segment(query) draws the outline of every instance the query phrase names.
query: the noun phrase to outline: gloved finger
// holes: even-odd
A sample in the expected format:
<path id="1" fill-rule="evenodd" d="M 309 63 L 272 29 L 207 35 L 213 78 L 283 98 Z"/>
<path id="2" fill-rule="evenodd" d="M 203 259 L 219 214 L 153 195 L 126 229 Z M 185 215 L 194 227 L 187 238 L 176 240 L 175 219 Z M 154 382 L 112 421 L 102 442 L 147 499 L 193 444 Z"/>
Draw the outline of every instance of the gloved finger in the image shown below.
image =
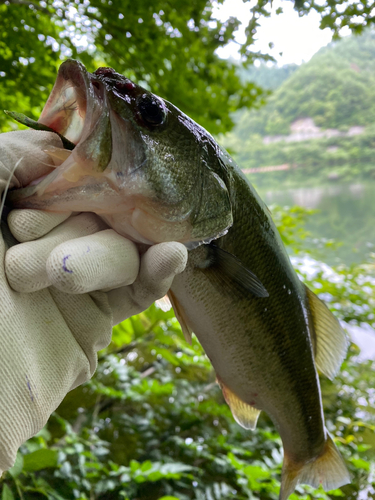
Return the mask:
<path id="1" fill-rule="evenodd" d="M 50 172 L 54 168 L 55 163 L 44 149 L 53 146 L 58 148 L 62 148 L 62 144 L 61 140 L 56 134 L 49 132 L 30 130 L 24 130 L 1 134 L 0 147 L 0 189 L 5 186 L 17 163 L 19 163 L 14 173 L 10 187 L 22 187 L 27 185 L 32 181 Z"/>
<path id="2" fill-rule="evenodd" d="M 72 294 L 81 294 L 96 290 L 111 289 L 133 283 L 137 277 L 139 269 L 139 253 L 135 244 L 131 241 L 121 236 L 112 229 L 108 229 L 92 235 L 67 241 L 61 244 L 53 250 L 47 260 L 47 272 L 50 283 L 61 291 Z"/>
<path id="3" fill-rule="evenodd" d="M 5 254 L 5 269 L 7 278 L 10 285 L 15 291 L 27 293 L 39 290 L 50 286 L 50 283 L 46 267 L 47 259 L 54 248 L 65 241 L 95 233 L 107 228 L 106 224 L 97 216 L 91 213 L 84 213 L 71 217 L 60 225 L 55 228 L 45 236 L 35 241 L 27 242 L 11 247 Z"/>
<path id="4" fill-rule="evenodd" d="M 18 242 L 14 237 L 10 231 L 8 226 L 5 222 L 1 221 L 1 235 L 3 240 L 4 248 L 5 252 L 11 247 L 18 244 Z"/>
<path id="5" fill-rule="evenodd" d="M 125 319 L 146 309 L 154 302 L 164 296 L 168 291 L 172 284 L 175 275 L 180 273 L 185 269 L 187 261 L 187 249 L 183 244 L 175 242 L 168 242 L 155 245 L 149 248 L 146 253 L 142 256 L 139 275 L 133 285 L 113 290 L 107 293 L 109 303 L 113 311 L 113 325 L 117 324 Z"/>
<path id="6" fill-rule="evenodd" d="M 97 351 L 106 347 L 111 342 L 112 328 L 112 313 L 105 293 L 98 291 L 88 294 L 76 295 L 66 294 L 51 286 L 48 291 L 62 316 L 64 323 L 69 329 L 72 335 L 89 362 L 90 368 L 90 372 L 89 376 L 84 372 L 79 375 L 68 391 L 74 388 L 88 380 L 88 378 L 94 374 L 97 366 Z M 56 332 L 56 324 L 54 329 Z"/>
<path id="7" fill-rule="evenodd" d="M 50 213 L 39 210 L 27 209 L 14 209 L 9 214 L 7 220 L 9 228 L 14 237 L 20 242 L 32 241 L 45 235 L 68 218 L 71 214 L 71 212 L 59 213 Z"/>

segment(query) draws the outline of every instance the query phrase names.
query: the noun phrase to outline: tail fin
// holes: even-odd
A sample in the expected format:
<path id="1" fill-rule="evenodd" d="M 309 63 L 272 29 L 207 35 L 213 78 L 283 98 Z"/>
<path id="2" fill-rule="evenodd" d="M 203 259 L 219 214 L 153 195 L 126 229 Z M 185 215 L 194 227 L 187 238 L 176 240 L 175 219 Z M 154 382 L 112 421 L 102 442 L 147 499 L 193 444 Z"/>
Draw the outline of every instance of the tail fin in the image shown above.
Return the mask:
<path id="1" fill-rule="evenodd" d="M 317 488 L 321 485 L 327 491 L 337 488 L 350 482 L 350 476 L 343 459 L 341 455 L 329 434 L 327 432 L 327 437 L 323 453 L 313 461 L 301 466 L 291 463 L 284 456 L 284 461 L 281 486 L 279 500 L 286 500 L 299 483 L 305 483 Z"/>

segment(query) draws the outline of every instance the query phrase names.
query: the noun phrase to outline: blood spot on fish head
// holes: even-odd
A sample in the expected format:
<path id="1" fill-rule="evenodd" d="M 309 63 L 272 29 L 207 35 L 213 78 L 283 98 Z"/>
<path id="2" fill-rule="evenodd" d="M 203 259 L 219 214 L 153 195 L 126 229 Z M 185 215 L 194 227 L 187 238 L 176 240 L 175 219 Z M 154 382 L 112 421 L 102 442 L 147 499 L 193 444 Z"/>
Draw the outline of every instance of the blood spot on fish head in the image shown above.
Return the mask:
<path id="1" fill-rule="evenodd" d="M 118 91 L 122 93 L 127 93 L 135 90 L 136 89 L 136 85 L 132 82 L 129 80 L 125 80 L 127 81 L 119 81 L 115 83 L 115 86 Z"/>
<path id="2" fill-rule="evenodd" d="M 93 73 L 96 75 L 105 77 L 109 77 L 115 74 L 116 72 L 113 68 L 107 67 L 100 67 Z"/>

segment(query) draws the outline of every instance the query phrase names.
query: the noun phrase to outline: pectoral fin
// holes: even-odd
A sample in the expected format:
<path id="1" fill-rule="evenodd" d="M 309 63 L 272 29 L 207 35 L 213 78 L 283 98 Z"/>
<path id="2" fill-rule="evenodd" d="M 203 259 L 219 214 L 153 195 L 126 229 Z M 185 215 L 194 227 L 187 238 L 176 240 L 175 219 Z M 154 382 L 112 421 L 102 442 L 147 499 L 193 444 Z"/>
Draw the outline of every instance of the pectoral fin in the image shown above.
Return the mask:
<path id="1" fill-rule="evenodd" d="M 314 334 L 312 339 L 315 355 L 315 362 L 318 369 L 330 379 L 334 377 L 338 371 L 346 355 L 348 344 L 348 340 L 344 331 L 339 322 L 323 302 L 310 290 L 306 286 L 306 290 L 310 312 L 314 327 Z"/>
<path id="2" fill-rule="evenodd" d="M 241 426 L 246 429 L 255 430 L 258 418 L 261 411 L 248 404 L 244 402 L 240 399 L 218 378 L 217 379 L 219 384 L 222 390 L 223 395 L 227 403 L 231 410 L 233 416 L 237 423 Z"/>
<path id="3" fill-rule="evenodd" d="M 192 341 L 192 330 L 188 324 L 187 318 L 183 308 L 171 290 L 169 290 L 168 294 L 167 294 L 171 303 L 176 317 L 179 322 L 186 341 L 191 345 Z"/>
<path id="4" fill-rule="evenodd" d="M 220 281 L 224 284 L 230 285 L 230 282 L 235 282 L 243 292 L 251 292 L 255 297 L 264 298 L 270 296 L 262 283 L 256 275 L 241 262 L 242 261 L 232 254 L 222 249 L 212 242 L 211 244 L 207 245 L 208 251 L 208 258 L 202 270 L 208 270 L 208 276 Z M 233 287 L 228 286 L 231 294 L 233 290 Z M 216 271 L 214 276 L 211 271 Z"/>

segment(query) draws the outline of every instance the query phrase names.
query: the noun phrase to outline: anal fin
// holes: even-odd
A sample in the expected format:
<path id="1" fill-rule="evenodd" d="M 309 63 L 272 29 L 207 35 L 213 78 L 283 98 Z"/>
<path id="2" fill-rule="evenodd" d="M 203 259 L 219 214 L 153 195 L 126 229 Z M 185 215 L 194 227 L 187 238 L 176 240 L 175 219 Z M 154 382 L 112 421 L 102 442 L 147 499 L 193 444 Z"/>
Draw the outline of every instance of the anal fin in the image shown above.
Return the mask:
<path id="1" fill-rule="evenodd" d="M 310 290 L 306 286 L 306 290 L 310 312 L 314 327 L 314 331 L 312 340 L 314 349 L 316 367 L 331 380 L 338 371 L 346 355 L 348 344 L 348 340 L 344 331 L 339 322 L 323 302 Z"/>
<path id="2" fill-rule="evenodd" d="M 192 330 L 188 324 L 187 318 L 183 308 L 171 290 L 170 289 L 167 295 L 170 301 L 174 311 L 176 317 L 179 322 L 186 341 L 191 345 L 192 341 Z"/>
<path id="3" fill-rule="evenodd" d="M 237 396 L 218 378 L 218 382 L 222 390 L 223 395 L 227 403 L 231 410 L 233 416 L 237 423 L 242 427 L 246 429 L 255 430 L 258 418 L 261 411 L 250 405 L 244 402 Z"/>
<path id="4" fill-rule="evenodd" d="M 166 312 L 170 310 L 172 306 L 172 305 L 168 296 L 169 295 L 166 295 L 160 299 L 156 300 L 156 305 L 164 312 Z"/>

